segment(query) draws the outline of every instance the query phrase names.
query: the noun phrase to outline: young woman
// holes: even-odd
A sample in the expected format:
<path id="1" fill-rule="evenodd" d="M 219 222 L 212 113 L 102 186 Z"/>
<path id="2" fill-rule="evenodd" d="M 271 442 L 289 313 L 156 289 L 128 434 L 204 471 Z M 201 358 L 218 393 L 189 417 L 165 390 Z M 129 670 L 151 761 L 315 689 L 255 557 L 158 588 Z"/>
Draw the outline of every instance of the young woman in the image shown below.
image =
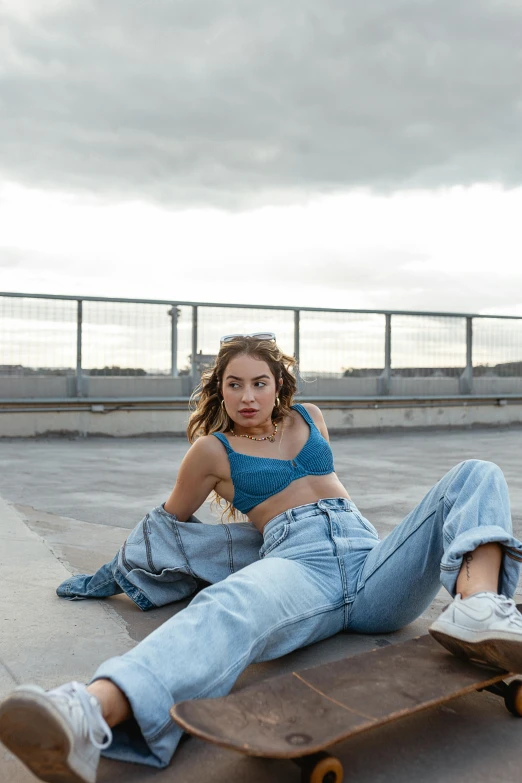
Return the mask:
<path id="1" fill-rule="evenodd" d="M 435 638 L 452 651 L 522 672 L 522 618 L 511 599 L 518 582 L 522 545 L 512 534 L 508 492 L 502 472 L 493 463 L 469 460 L 451 469 L 383 542 L 357 508 L 335 474 L 327 430 L 320 410 L 312 404 L 292 404 L 295 391 L 294 360 L 279 350 L 273 334 L 225 336 L 213 369 L 206 373 L 187 431 L 192 445 L 182 463 L 171 496 L 136 527 L 114 560 L 94 575 L 70 577 L 57 591 L 70 598 L 101 597 L 124 591 L 144 610 L 191 594 L 204 584 L 191 603 L 129 652 L 102 663 L 88 686 L 72 682 L 47 692 L 31 685 L 18 688 L 0 705 L 0 738 L 41 780 L 94 782 L 100 755 L 162 767 L 169 763 L 183 731 L 169 718 L 169 709 L 176 701 L 226 695 L 248 663 L 272 659 L 342 631 L 362 633 L 391 632 L 412 621 L 428 607 L 442 583 L 455 599 L 430 628 Z M 228 514 L 243 513 L 249 521 L 219 525 L 195 524 L 192 515 L 213 491 L 226 503 Z"/>

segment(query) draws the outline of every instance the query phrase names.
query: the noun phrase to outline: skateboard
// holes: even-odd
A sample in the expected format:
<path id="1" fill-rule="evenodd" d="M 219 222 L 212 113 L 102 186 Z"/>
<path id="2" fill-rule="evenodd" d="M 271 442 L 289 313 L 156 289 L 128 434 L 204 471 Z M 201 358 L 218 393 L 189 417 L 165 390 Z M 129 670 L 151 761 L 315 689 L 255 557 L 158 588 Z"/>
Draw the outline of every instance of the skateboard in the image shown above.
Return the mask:
<path id="1" fill-rule="evenodd" d="M 433 706 L 440 705 L 467 693 L 486 690 L 504 698 L 507 709 L 517 716 L 522 716 L 522 680 L 504 681 L 512 673 L 459 658 L 449 653 L 428 634 L 405 642 L 378 648 L 362 654 L 275 677 L 220 698 L 184 701 L 172 706 L 172 719 L 187 732 L 211 743 L 252 756 L 291 759 L 300 766 L 302 783 L 342 783 L 343 769 L 340 760 L 324 750 L 341 741 Z"/>

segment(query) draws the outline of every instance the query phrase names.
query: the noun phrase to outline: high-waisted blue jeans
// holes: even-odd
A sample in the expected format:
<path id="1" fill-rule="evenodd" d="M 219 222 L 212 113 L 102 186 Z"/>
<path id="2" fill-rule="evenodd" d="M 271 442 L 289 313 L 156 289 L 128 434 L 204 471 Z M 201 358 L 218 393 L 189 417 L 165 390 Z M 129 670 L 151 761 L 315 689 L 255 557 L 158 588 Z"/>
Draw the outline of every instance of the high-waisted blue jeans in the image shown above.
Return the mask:
<path id="1" fill-rule="evenodd" d="M 112 743 L 105 756 L 162 767 L 169 763 L 183 731 L 168 717 L 171 704 L 181 700 L 225 695 L 248 664 L 269 660 L 342 631 L 373 633 L 393 631 L 414 620 L 428 607 L 442 584 L 453 595 L 463 555 L 488 542 L 499 542 L 504 550 L 498 590 L 511 597 L 518 583 L 522 544 L 512 536 L 508 490 L 501 470 L 493 463 L 471 460 L 458 465 L 430 490 L 418 506 L 381 542 L 373 526 L 359 512 L 354 503 L 342 498 L 327 499 L 285 511 L 269 522 L 262 537 L 251 525 L 209 525 L 181 523 L 160 508 L 139 524 L 116 559 L 104 569 L 99 584 L 105 579 L 115 592 L 114 572 L 120 565 L 126 570 L 119 573 L 129 590 L 136 589 L 154 605 L 165 602 L 166 594 L 186 596 L 201 583 L 212 582 L 183 609 L 125 655 L 108 660 L 99 667 L 93 679 L 108 678 L 127 695 L 135 720 L 116 726 Z M 142 567 L 133 568 L 133 557 L 143 558 Z"/>

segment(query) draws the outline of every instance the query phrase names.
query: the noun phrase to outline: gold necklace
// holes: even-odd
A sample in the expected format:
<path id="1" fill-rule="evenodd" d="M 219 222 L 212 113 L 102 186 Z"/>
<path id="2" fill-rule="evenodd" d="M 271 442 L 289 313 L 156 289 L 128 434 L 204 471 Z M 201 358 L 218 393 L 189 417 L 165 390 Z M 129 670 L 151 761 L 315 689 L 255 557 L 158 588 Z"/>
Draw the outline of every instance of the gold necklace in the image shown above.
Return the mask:
<path id="1" fill-rule="evenodd" d="M 275 437 L 278 431 L 278 427 L 277 423 L 274 423 L 274 430 L 272 434 L 267 436 L 261 437 L 257 437 L 246 434 L 236 435 L 232 427 L 230 430 L 232 436 L 240 438 L 245 438 L 256 441 L 263 441 L 267 440 L 271 442 L 275 442 Z"/>

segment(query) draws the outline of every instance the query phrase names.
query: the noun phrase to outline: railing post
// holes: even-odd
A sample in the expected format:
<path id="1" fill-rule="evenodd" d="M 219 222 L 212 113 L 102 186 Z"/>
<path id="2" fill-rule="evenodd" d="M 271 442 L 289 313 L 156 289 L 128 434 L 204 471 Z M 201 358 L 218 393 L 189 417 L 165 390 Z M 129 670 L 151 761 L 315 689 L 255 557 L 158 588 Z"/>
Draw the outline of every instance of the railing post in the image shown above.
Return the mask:
<path id="1" fill-rule="evenodd" d="M 295 309 L 294 314 L 294 357 L 297 362 L 297 372 L 296 376 L 297 388 L 299 394 L 301 384 L 300 367 L 300 311 Z"/>
<path id="2" fill-rule="evenodd" d="M 473 318 L 469 315 L 466 319 L 466 366 L 459 378 L 459 394 L 473 394 L 473 360 L 472 356 L 473 330 Z"/>
<path id="3" fill-rule="evenodd" d="M 177 357 L 178 349 L 178 337 L 177 322 L 180 315 L 180 310 L 174 303 L 168 313 L 171 318 L 171 377 L 178 377 Z"/>
<path id="4" fill-rule="evenodd" d="M 82 332 L 83 310 L 83 303 L 81 299 L 77 299 L 77 339 L 76 362 L 76 397 L 83 397 L 83 382 L 82 359 Z"/>
<path id="5" fill-rule="evenodd" d="M 299 365 L 300 357 L 300 311 L 295 309 L 294 314 L 294 356 Z"/>
<path id="6" fill-rule="evenodd" d="M 377 393 L 380 395 L 389 395 L 391 391 L 392 378 L 391 371 L 391 314 L 385 314 L 385 355 L 384 370 L 378 378 L 377 381 Z"/>
<path id="7" fill-rule="evenodd" d="M 199 382 L 196 359 L 197 355 L 198 333 L 198 309 L 197 305 L 192 305 L 192 330 L 191 367 L 192 387 L 195 388 Z"/>

